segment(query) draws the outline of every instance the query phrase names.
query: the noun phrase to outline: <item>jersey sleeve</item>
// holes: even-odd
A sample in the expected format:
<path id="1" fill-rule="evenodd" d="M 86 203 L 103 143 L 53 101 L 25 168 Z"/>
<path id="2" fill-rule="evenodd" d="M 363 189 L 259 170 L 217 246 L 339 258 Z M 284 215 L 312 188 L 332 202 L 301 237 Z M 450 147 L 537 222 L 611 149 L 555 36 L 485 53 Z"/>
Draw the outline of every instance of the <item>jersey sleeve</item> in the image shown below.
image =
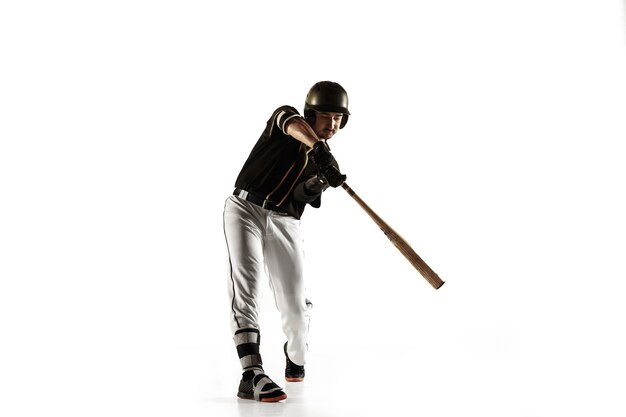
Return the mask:
<path id="1" fill-rule="evenodd" d="M 308 203 L 315 207 L 319 207 L 321 196 L 322 192 L 316 193 L 311 193 L 306 189 L 305 184 L 305 180 L 298 182 L 294 188 L 293 193 L 293 197 L 294 199 L 303 203 Z M 317 205 L 315 204 L 317 201 Z"/>
<path id="2" fill-rule="evenodd" d="M 283 134 L 287 135 L 286 127 L 288 121 L 296 117 L 301 117 L 297 110 L 293 107 L 289 106 L 282 106 L 275 111 L 274 119 L 274 123 L 276 127 L 278 127 Z"/>

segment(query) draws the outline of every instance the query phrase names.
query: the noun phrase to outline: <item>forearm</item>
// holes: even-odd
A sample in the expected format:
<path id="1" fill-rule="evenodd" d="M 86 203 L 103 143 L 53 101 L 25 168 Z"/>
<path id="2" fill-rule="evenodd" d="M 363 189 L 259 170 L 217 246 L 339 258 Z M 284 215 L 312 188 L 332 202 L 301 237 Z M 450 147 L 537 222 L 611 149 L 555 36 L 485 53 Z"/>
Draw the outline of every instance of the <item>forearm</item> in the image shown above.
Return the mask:
<path id="1" fill-rule="evenodd" d="M 314 194 L 306 190 L 304 183 L 298 183 L 294 189 L 293 194 L 293 198 L 298 201 L 306 203 L 309 203 L 320 197 L 321 193 L 322 192 Z"/>
<path id="2" fill-rule="evenodd" d="M 305 180 L 296 185 L 293 192 L 294 199 L 303 202 L 308 203 L 312 202 L 320 197 L 323 191 L 327 189 L 329 185 L 324 177 L 318 174 L 310 176 Z"/>
<path id="3" fill-rule="evenodd" d="M 299 141 L 310 147 L 320 140 L 307 122 L 303 118 L 299 117 L 296 117 L 290 120 L 289 120 L 287 124 L 286 133 L 294 138 Z"/>

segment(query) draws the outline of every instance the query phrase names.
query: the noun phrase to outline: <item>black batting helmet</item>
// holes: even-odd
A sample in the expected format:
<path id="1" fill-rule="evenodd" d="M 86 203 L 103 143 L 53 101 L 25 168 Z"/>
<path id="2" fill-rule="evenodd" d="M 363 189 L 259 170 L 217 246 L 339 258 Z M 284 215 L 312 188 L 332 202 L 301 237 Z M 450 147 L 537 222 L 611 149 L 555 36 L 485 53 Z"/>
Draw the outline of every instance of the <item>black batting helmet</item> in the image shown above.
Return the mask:
<path id="1" fill-rule="evenodd" d="M 314 120 L 315 115 L 314 111 L 343 113 L 340 129 L 344 127 L 348 120 L 350 113 L 348 109 L 348 98 L 347 93 L 341 85 L 335 82 L 327 81 L 320 81 L 311 87 L 306 97 L 304 108 L 305 117 Z"/>

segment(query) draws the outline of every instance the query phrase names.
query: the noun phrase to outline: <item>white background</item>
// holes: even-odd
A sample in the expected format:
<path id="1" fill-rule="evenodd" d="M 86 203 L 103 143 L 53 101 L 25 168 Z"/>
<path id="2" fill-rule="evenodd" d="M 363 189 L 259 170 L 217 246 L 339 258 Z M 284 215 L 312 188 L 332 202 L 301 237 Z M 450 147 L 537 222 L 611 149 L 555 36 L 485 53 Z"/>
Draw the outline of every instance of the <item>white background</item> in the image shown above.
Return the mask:
<path id="1" fill-rule="evenodd" d="M 363 2 L 229 1 L 101 1 L 6 1 L 0 7 L 0 393 L 0 414 L 10 416 L 62 414 L 68 416 L 246 416 L 251 415 L 356 416 L 389 414 L 388 408 L 426 416 L 625 416 L 626 369 L 624 332 L 625 168 L 622 142 L 626 137 L 626 21 L 623 1 L 580 0 Z M 339 82 L 349 91 L 351 119 L 330 144 L 353 189 L 413 246 L 447 283 L 437 292 L 427 284 L 342 189 L 327 191 L 321 210 L 307 209 L 303 218 L 307 248 L 307 279 L 314 306 L 307 385 L 291 386 L 287 402 L 266 406 L 235 399 L 239 367 L 227 324 L 226 259 L 221 212 L 240 168 L 274 108 L 287 103 L 301 110 L 308 87 L 325 79 Z M 263 350 L 268 372 L 280 379 L 282 360 L 279 319 L 267 292 L 263 309 Z"/>

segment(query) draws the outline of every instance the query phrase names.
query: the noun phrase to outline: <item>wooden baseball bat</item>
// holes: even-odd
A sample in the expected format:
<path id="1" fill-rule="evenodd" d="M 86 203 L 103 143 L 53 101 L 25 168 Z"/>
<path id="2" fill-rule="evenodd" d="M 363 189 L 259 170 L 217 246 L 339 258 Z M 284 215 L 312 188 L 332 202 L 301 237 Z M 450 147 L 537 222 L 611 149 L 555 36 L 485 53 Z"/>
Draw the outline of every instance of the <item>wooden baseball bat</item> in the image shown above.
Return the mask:
<path id="1" fill-rule="evenodd" d="M 380 228 L 383 232 L 395 246 L 413 266 L 435 289 L 439 289 L 444 283 L 441 279 L 411 247 L 403 238 L 399 235 L 379 216 L 344 182 L 342 186 L 347 192 L 361 207 Z"/>

